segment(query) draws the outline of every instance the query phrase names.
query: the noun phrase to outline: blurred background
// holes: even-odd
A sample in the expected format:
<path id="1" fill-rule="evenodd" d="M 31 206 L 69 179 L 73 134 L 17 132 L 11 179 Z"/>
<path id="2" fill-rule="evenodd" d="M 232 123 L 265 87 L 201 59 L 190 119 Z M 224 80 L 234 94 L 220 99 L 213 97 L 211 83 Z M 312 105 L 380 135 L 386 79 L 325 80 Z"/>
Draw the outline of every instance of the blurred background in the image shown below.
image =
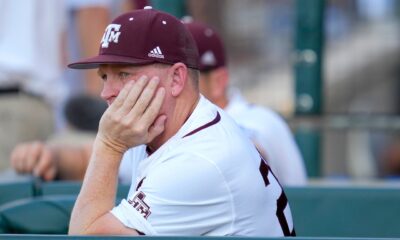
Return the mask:
<path id="1" fill-rule="evenodd" d="M 41 38 L 32 43 L 17 31 L 17 26 L 6 24 L 12 15 L 16 19 L 21 19 L 23 7 L 10 9 L 7 4 L 8 0 L 0 0 L 0 87 L 6 86 L 5 82 L 1 81 L 2 71 L 11 65 L 9 54 L 11 48 L 1 47 L 13 32 L 25 44 L 38 44 L 48 50 L 51 46 L 45 43 L 51 34 L 60 34 L 60 49 L 50 52 L 57 55 L 59 71 L 52 81 L 57 81 L 57 87 L 42 86 L 42 91 L 33 91 L 37 96 L 46 92 L 56 93 L 56 88 L 61 90 L 51 97 L 44 97 L 54 111 L 54 124 L 46 124 L 51 131 L 41 136 L 42 140 L 62 131 L 72 122 L 84 120 L 65 115 L 65 105 L 69 98 L 83 93 L 93 96 L 98 95 L 100 80 L 92 73 L 86 73 L 65 69 L 66 64 L 97 51 L 97 43 L 102 37 L 83 30 L 86 23 L 93 31 L 96 23 L 104 30 L 101 19 L 105 19 L 104 24 L 124 11 L 141 7 L 149 2 L 156 8 L 168 11 L 178 17 L 189 15 L 214 27 L 225 41 L 232 85 L 242 90 L 245 97 L 251 102 L 273 109 L 282 115 L 290 124 L 305 160 L 308 174 L 312 179 L 363 181 L 377 180 L 394 181 L 400 176 L 400 57 L 400 1 L 392 0 L 206 0 L 199 1 L 191 0 L 136 1 L 120 0 L 79 1 L 11 0 L 22 5 L 35 5 L 43 13 L 33 17 L 54 24 L 40 29 Z M 99 12 L 93 17 L 85 14 L 85 7 L 98 8 Z M 10 140 L 11 135 L 0 128 L 1 143 Z M 32 63 L 50 57 L 43 52 L 38 51 Z M 24 33 L 38 30 L 34 24 L 27 24 L 23 25 Z M 2 156 L 0 169 L 8 168 L 8 157 Z M 8 114 L 0 112 L 0 126 L 5 121 L 10 121 Z M 49 73 L 49 68 L 42 63 L 34 68 Z M 83 38 L 86 33 L 91 36 Z M 23 71 L 23 77 L 28 73 Z"/>
<path id="2" fill-rule="evenodd" d="M 399 13 L 400 1 L 390 0 L 328 0 L 324 1 L 278 0 L 191 1 L 192 16 L 214 25 L 222 35 L 226 43 L 230 66 L 230 72 L 233 84 L 243 90 L 245 96 L 252 102 L 274 109 L 287 119 L 295 135 L 304 157 L 309 177 L 336 180 L 368 181 L 373 180 L 396 180 L 400 173 L 400 169 L 399 66 Z"/>

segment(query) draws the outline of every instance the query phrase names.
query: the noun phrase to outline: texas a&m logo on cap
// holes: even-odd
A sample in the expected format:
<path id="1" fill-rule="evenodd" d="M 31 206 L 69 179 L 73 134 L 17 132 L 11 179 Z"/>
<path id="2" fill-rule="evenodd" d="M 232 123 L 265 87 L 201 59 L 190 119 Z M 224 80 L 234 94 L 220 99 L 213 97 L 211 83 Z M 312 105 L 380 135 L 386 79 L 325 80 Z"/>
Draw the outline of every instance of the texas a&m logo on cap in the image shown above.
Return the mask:
<path id="1" fill-rule="evenodd" d="M 119 30 L 121 26 L 120 24 L 109 24 L 106 29 L 101 41 L 101 47 L 104 48 L 108 48 L 110 42 L 118 43 L 118 39 L 121 33 Z"/>
<path id="2" fill-rule="evenodd" d="M 129 205 L 130 204 L 146 219 L 150 216 L 151 213 L 150 208 L 144 201 L 144 200 L 146 196 L 143 192 L 139 192 L 132 200 L 128 200 Z"/>

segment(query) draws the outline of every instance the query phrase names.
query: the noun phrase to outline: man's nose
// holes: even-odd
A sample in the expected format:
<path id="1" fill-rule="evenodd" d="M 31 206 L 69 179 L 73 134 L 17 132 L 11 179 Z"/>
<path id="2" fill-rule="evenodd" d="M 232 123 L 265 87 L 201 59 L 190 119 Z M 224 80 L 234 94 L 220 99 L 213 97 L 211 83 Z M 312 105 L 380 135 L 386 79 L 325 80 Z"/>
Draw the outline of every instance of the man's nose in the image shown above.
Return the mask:
<path id="1" fill-rule="evenodd" d="M 120 84 L 116 81 L 114 81 L 111 79 L 107 79 L 107 81 L 105 81 L 104 80 L 103 87 L 101 94 L 101 98 L 107 101 L 108 100 L 112 98 L 117 96 L 121 88 Z"/>

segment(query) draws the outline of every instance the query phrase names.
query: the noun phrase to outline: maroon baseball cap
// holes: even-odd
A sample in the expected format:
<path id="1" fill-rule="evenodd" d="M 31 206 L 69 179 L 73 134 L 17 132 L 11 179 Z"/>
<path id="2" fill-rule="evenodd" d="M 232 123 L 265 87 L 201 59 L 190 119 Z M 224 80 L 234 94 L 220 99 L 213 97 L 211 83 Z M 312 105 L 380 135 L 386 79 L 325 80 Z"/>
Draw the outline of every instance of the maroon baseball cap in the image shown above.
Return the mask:
<path id="1" fill-rule="evenodd" d="M 215 69 L 221 67 L 225 66 L 226 62 L 225 57 L 225 51 L 224 46 L 221 39 L 215 30 L 200 22 L 194 22 L 189 19 L 183 19 L 184 23 L 191 33 L 197 45 L 199 53 L 199 71 L 207 71 Z"/>
<path id="2" fill-rule="evenodd" d="M 181 62 L 191 68 L 198 69 L 198 53 L 196 45 L 191 34 L 180 20 L 169 14 L 146 7 L 145 9 L 132 11 L 119 16 L 110 24 L 106 27 L 105 32 L 101 40 L 98 56 L 93 57 L 69 64 L 68 67 L 75 69 L 88 69 L 97 68 L 103 64 L 123 64 L 142 65 L 156 63 L 175 64 L 173 63 Z"/>

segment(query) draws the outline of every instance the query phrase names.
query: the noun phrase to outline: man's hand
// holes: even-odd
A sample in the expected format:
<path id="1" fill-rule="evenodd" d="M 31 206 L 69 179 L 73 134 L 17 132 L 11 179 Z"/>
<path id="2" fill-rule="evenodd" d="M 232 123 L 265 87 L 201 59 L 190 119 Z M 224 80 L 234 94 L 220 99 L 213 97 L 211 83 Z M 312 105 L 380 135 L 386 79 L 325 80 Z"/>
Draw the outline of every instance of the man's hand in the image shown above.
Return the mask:
<path id="1" fill-rule="evenodd" d="M 155 77 L 149 80 L 147 76 L 143 76 L 136 81 L 132 81 L 126 84 L 117 97 L 103 115 L 100 121 L 97 140 L 118 154 L 122 154 L 129 148 L 148 143 L 164 131 L 164 127 L 166 116 L 159 114 L 165 94 L 165 88 L 158 88 L 159 78 Z"/>
<path id="2" fill-rule="evenodd" d="M 11 156 L 11 164 L 14 169 L 19 173 L 32 173 L 36 176 L 41 177 L 47 181 L 53 180 L 55 177 L 57 172 L 57 168 L 55 158 L 50 147 L 45 144 L 41 142 L 35 141 L 37 142 L 30 142 L 17 145 L 13 150 Z"/>

